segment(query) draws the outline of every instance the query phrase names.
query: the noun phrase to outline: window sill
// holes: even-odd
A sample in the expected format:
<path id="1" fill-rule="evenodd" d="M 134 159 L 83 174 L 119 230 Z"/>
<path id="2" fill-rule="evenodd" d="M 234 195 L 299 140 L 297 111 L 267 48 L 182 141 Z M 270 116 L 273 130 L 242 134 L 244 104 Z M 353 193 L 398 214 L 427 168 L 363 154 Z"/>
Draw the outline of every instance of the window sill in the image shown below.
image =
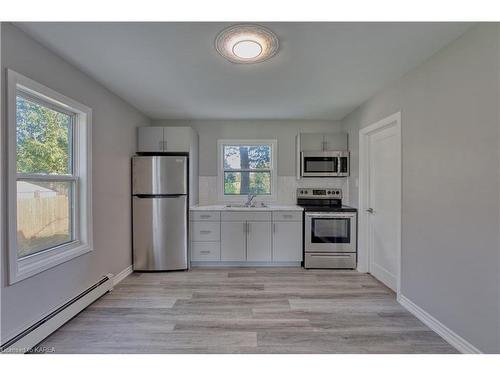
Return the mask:
<path id="1" fill-rule="evenodd" d="M 14 266 L 9 275 L 9 284 L 11 285 L 20 281 L 28 278 L 80 256 L 93 250 L 90 245 L 79 241 L 64 244 L 55 248 L 25 257 L 11 263 Z"/>

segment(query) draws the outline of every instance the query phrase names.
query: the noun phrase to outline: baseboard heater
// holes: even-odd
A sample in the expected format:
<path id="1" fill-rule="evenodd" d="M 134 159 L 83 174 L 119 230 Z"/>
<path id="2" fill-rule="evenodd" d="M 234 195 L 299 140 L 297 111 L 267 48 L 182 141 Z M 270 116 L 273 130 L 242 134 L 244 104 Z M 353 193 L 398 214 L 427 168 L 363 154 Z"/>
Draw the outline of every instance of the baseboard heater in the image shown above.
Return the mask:
<path id="1" fill-rule="evenodd" d="M 113 274 L 108 274 L 95 284 L 90 287 L 55 310 L 11 339 L 0 347 L 0 353 L 26 353 L 68 321 L 96 300 L 109 291 L 113 290 Z"/>

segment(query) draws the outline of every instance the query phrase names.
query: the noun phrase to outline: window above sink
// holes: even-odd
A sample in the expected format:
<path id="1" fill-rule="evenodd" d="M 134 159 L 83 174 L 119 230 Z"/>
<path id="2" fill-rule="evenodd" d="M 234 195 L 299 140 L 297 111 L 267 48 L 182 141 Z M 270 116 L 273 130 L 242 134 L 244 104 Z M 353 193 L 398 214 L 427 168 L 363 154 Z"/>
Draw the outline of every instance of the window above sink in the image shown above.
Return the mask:
<path id="1" fill-rule="evenodd" d="M 241 202 L 245 202 L 249 194 L 255 195 L 257 200 L 271 201 L 276 199 L 276 158 L 277 140 L 218 140 L 218 191 L 219 199 L 224 201 Z"/>

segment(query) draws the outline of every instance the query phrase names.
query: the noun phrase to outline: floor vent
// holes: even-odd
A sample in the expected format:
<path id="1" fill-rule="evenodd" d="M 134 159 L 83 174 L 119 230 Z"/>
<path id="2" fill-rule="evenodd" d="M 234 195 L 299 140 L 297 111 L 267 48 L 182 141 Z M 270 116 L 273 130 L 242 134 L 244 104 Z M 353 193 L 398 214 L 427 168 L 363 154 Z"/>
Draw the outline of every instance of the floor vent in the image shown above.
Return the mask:
<path id="1" fill-rule="evenodd" d="M 0 353 L 25 353 L 30 351 L 39 343 L 76 315 L 96 300 L 109 291 L 113 289 L 113 274 L 108 274 L 95 284 L 87 289 L 34 324 L 5 343 L 0 348 Z"/>

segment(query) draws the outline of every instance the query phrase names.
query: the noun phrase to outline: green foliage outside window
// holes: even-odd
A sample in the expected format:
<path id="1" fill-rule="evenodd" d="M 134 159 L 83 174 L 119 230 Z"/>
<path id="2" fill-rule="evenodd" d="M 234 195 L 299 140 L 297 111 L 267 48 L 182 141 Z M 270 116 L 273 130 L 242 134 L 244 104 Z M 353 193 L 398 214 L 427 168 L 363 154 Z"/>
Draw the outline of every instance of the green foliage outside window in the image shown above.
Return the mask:
<path id="1" fill-rule="evenodd" d="M 16 101 L 17 141 L 16 154 L 17 172 L 22 173 L 71 174 L 71 164 L 69 148 L 71 147 L 69 133 L 71 128 L 72 116 L 52 109 L 29 100 L 19 95 Z"/>
<path id="2" fill-rule="evenodd" d="M 271 195 L 271 155 L 272 151 L 270 145 L 261 145 L 244 146 L 238 145 L 226 145 L 223 147 L 224 175 L 224 195 L 246 195 L 250 193 L 260 195 Z"/>

